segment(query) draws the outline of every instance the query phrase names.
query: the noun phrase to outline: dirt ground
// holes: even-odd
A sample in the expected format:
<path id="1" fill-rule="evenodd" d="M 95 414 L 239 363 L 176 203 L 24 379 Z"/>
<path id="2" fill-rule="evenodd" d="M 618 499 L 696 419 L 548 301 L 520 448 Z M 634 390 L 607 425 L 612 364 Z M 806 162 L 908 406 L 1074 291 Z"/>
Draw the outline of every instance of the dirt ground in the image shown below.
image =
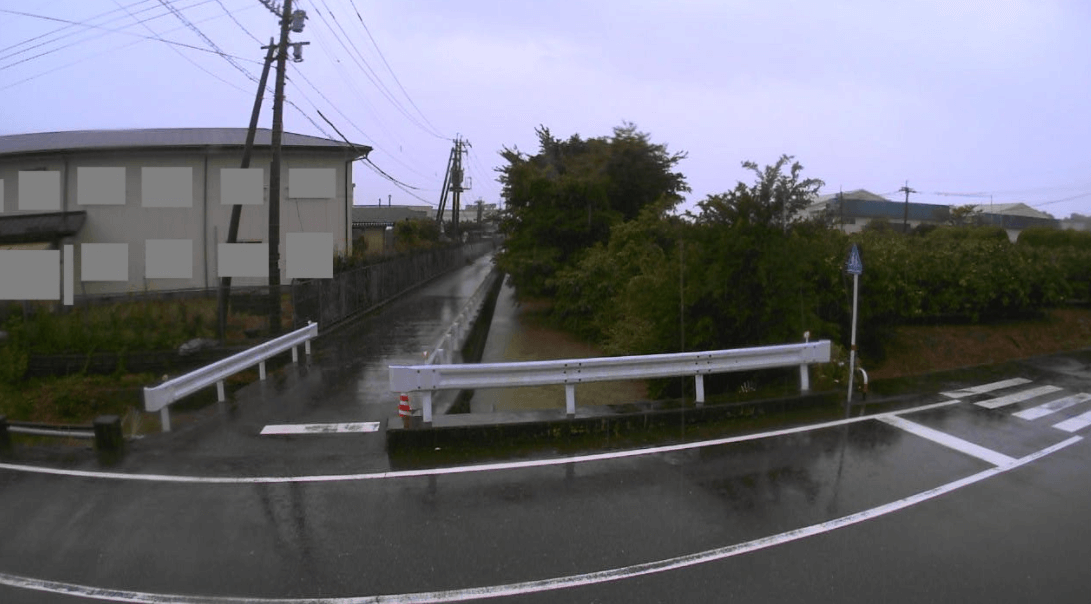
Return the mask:
<path id="1" fill-rule="evenodd" d="M 1050 310 L 1044 319 L 981 325 L 902 326 L 897 328 L 893 342 L 887 348 L 887 358 L 881 366 L 877 366 L 870 372 L 873 379 L 891 378 L 923 374 L 933 371 L 994 363 L 1045 354 L 1075 350 L 1091 347 L 1091 309 L 1071 307 Z"/>

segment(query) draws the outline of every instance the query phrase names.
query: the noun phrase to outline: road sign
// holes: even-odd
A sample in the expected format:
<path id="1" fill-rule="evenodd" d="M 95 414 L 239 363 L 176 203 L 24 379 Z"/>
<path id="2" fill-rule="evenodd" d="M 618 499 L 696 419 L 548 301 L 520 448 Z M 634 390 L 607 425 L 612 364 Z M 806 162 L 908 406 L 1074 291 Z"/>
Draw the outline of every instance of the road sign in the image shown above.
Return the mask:
<path id="1" fill-rule="evenodd" d="M 853 243 L 846 265 L 846 271 L 851 274 L 856 275 L 862 274 L 863 270 L 863 266 L 857 245 Z"/>

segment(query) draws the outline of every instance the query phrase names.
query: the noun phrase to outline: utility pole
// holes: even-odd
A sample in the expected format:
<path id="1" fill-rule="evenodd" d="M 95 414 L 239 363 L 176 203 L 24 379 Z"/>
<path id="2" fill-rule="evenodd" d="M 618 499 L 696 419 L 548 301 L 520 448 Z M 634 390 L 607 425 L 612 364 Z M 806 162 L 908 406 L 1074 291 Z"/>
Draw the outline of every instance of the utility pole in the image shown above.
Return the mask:
<path id="1" fill-rule="evenodd" d="M 908 220 L 908 213 L 909 193 L 916 193 L 916 191 L 908 186 L 908 181 L 906 181 L 906 185 L 898 190 L 905 193 L 905 200 L 903 222 L 903 233 L 908 233 L 908 228 L 907 224 Z"/>
<path id="2" fill-rule="evenodd" d="M 245 169 L 249 168 L 261 107 L 275 48 L 274 41 L 271 37 L 269 46 L 263 47 L 267 52 L 253 108 L 240 168 Z M 229 300 L 232 277 L 221 277 L 221 281 L 218 299 L 218 336 L 221 342 L 225 339 L 227 317 L 229 310 Z M 233 204 L 227 239 L 228 244 L 236 243 L 241 217 L 242 205 Z"/>
<path id="3" fill-rule="evenodd" d="M 460 207 L 460 197 L 463 190 L 463 180 L 462 163 L 463 143 L 460 136 L 456 138 L 456 146 L 454 156 L 454 162 L 452 170 L 451 188 L 452 192 L 452 229 L 455 236 L 459 237 Z"/>
<path id="4" fill-rule="evenodd" d="M 279 249 L 281 176 L 284 88 L 289 30 L 302 32 L 305 15 L 303 11 L 291 12 L 292 0 L 284 0 L 284 7 L 281 16 L 280 42 L 277 48 L 277 76 L 275 90 L 273 113 L 273 127 L 271 144 L 273 157 L 270 174 L 269 213 L 269 232 L 268 236 L 269 254 L 269 327 L 270 335 L 279 335 L 281 328 L 281 315 Z M 297 59 L 301 60 L 301 47 L 297 44 L 295 49 Z"/>

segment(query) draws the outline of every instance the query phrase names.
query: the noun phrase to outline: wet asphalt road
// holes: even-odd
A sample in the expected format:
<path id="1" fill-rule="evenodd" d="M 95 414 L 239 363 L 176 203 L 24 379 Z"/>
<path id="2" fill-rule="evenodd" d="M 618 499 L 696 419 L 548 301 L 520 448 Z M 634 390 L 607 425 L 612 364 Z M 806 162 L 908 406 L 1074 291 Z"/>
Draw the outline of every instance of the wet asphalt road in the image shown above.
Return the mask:
<path id="1" fill-rule="evenodd" d="M 471 600 L 489 594 L 498 602 L 920 602 L 1086 602 L 1091 584 L 1086 568 L 1091 556 L 1091 488 L 1089 427 L 1055 427 L 1091 411 L 1089 400 L 1029 420 L 1012 414 L 1091 390 L 1091 352 L 1013 363 L 1002 374 L 922 393 L 900 410 L 868 408 L 888 414 L 728 442 L 678 445 L 639 455 L 614 452 L 595 458 L 560 458 L 540 467 L 521 461 L 473 471 L 444 469 L 392 474 L 371 433 L 257 439 L 254 430 L 267 421 L 346 421 L 347 413 L 370 414 L 364 393 L 377 378 L 362 381 L 347 351 L 357 346 L 347 337 L 324 371 L 298 370 L 274 387 L 281 395 L 262 406 L 197 421 L 164 438 L 145 438 L 120 465 L 104 469 L 88 458 L 44 464 L 89 475 L 43 474 L 32 467 L 0 466 L 0 602 L 87 602 L 89 597 L 151 602 L 230 602 L 229 598 L 350 598 L 342 602 Z M 987 406 L 1045 386 L 1056 390 L 993 408 Z M 439 280 L 420 295 L 450 297 Z M 408 330 L 389 317 L 372 329 Z M 393 401 L 373 403 L 382 417 L 393 413 Z M 415 354 L 413 346 L 391 347 L 390 356 Z M 1006 385 L 949 392 L 1014 379 Z M 427 599 L 405 595 L 432 592 Z"/>

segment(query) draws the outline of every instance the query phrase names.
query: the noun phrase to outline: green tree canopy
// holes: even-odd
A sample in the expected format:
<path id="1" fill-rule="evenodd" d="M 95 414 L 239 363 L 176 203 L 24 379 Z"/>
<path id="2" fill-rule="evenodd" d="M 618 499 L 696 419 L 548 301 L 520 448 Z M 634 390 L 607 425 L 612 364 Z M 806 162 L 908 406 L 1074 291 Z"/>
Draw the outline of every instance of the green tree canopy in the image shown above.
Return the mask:
<path id="1" fill-rule="evenodd" d="M 553 276 L 562 268 L 573 265 L 588 248 L 608 240 L 612 226 L 636 218 L 644 207 L 655 203 L 673 207 L 681 200 L 681 193 L 689 190 L 683 175 L 673 170 L 685 153 L 669 153 L 665 145 L 652 143 L 648 134 L 638 131 L 635 125 L 627 123 L 614 129 L 612 136 L 583 139 L 574 134 L 567 140 L 558 139 L 544 126 L 538 127 L 539 151 L 533 157 L 505 146 L 500 155 L 509 163 L 500 170 L 506 209 L 500 227 L 507 240 L 498 260 L 500 267 L 510 274 L 517 288 L 528 295 L 548 295 L 554 292 Z"/>

